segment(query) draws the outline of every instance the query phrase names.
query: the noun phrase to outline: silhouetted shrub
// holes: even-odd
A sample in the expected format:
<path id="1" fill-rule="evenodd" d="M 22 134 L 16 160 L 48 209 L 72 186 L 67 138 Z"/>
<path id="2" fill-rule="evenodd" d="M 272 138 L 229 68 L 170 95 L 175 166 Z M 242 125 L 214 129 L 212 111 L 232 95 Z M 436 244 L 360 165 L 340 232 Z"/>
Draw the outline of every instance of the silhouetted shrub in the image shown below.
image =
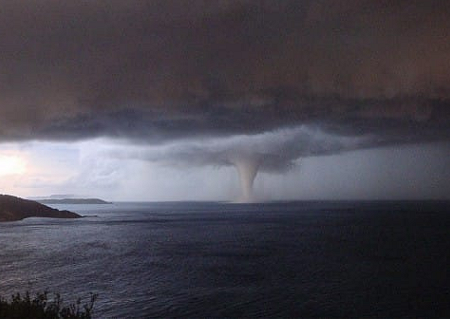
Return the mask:
<path id="1" fill-rule="evenodd" d="M 65 306 L 59 294 L 55 294 L 53 299 L 49 299 L 48 292 L 40 293 L 38 292 L 34 298 L 31 298 L 29 292 L 26 292 L 24 296 L 19 293 L 12 295 L 10 302 L 0 296 L 0 318 L 50 318 L 54 319 L 63 318 L 91 318 L 94 305 L 98 295 L 91 293 L 90 302 L 85 304 L 81 305 L 81 299 L 79 299 L 74 303 Z"/>

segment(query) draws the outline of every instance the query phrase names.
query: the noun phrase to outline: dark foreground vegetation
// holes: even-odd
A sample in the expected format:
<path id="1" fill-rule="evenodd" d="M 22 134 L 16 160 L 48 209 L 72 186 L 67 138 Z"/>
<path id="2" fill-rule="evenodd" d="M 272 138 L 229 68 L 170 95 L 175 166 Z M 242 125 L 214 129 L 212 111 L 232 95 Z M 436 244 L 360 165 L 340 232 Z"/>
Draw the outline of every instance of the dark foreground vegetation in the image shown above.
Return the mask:
<path id="1" fill-rule="evenodd" d="M 33 299 L 27 291 L 23 296 L 19 293 L 12 295 L 11 300 L 7 300 L 1 297 L 0 298 L 0 318 L 26 318 L 69 319 L 82 319 L 91 318 L 94 305 L 97 298 L 97 294 L 91 294 L 90 301 L 82 305 L 80 298 L 75 303 L 64 305 L 62 299 L 58 293 L 54 295 L 53 299 L 50 299 L 47 292 L 41 293 L 38 292 Z"/>

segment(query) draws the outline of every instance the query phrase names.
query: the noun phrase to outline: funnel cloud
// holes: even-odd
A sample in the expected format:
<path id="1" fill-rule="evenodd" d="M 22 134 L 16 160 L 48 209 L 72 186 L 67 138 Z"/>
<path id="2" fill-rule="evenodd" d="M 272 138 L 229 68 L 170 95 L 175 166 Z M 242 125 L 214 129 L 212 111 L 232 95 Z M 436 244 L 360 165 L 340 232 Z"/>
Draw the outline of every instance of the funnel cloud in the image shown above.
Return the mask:
<path id="1" fill-rule="evenodd" d="M 217 167 L 224 166 L 234 167 L 239 177 L 241 189 L 241 195 L 238 201 L 249 202 L 254 200 L 252 189 L 254 181 L 259 171 L 276 174 L 286 173 L 291 169 L 298 165 L 298 159 L 305 157 L 335 154 L 371 146 L 378 137 L 368 136 L 340 136 L 328 134 L 316 127 L 300 126 L 300 127 L 281 129 L 261 134 L 234 136 L 226 138 L 213 138 L 198 140 L 185 140 L 167 145 L 154 146 L 145 148 L 123 148 L 107 151 L 108 155 L 120 159 L 138 159 L 169 166 L 183 168 L 201 166 L 213 166 Z"/>
<path id="2" fill-rule="evenodd" d="M 229 157 L 229 161 L 235 166 L 237 171 L 239 175 L 242 194 L 242 198 L 238 200 L 244 202 L 252 202 L 254 198 L 253 197 L 253 183 L 258 171 L 259 167 L 262 162 L 262 157 L 257 154 L 241 154 Z"/>
<path id="3" fill-rule="evenodd" d="M 75 144 L 104 139 L 117 144 L 108 154 L 115 159 L 140 159 L 152 163 L 193 168 L 204 166 L 235 167 L 242 183 L 242 199 L 251 200 L 252 186 L 259 172 L 284 173 L 295 167 L 300 159 L 313 156 L 338 156 L 345 151 L 384 148 L 404 148 L 410 145 L 434 144 L 443 145 L 450 140 L 450 2 L 442 0 L 410 1 L 350 0 L 254 0 L 187 1 L 169 0 L 98 0 L 86 1 L 25 0 L 3 2 L 0 14 L 0 42 L 2 49 L 0 64 L 0 144 L 55 143 Z"/>

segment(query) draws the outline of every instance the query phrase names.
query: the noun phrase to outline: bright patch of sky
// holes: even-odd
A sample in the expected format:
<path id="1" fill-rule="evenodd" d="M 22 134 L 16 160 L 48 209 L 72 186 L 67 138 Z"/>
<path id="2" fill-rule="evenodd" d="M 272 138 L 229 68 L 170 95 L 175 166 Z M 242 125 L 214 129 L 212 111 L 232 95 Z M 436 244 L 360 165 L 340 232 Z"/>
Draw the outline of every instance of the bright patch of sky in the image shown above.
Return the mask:
<path id="1" fill-rule="evenodd" d="M 146 150 L 145 146 L 129 146 L 124 142 L 101 139 L 96 139 L 83 142 L 70 143 L 33 142 L 0 144 L 0 181 L 0 193 L 17 195 L 24 197 L 46 196 L 54 194 L 71 194 L 84 197 L 96 197 L 114 201 L 224 200 L 235 200 L 240 194 L 237 174 L 233 167 L 206 166 L 202 167 L 175 167 L 143 160 L 112 157 L 110 152 L 129 148 Z M 256 178 L 254 188 L 256 198 L 262 200 L 293 199 L 411 199 L 416 198 L 449 199 L 450 181 L 450 172 L 449 163 L 450 147 L 444 144 L 429 144 L 389 148 L 354 151 L 337 155 L 305 158 L 298 161 L 299 165 L 284 174 L 272 174 L 260 172 Z"/>

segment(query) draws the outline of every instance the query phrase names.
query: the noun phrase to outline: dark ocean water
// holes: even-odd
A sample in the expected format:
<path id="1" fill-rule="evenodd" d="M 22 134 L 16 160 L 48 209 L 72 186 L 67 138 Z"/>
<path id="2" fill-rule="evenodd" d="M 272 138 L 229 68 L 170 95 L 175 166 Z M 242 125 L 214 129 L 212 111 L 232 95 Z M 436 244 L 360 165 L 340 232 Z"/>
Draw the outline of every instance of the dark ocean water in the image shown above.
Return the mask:
<path id="1" fill-rule="evenodd" d="M 0 294 L 5 297 L 15 292 L 48 290 L 61 293 L 64 298 L 87 297 L 91 291 L 100 294 L 94 312 L 94 317 L 155 318 L 219 318 L 366 317 L 400 318 L 429 317 L 450 317 L 450 202 L 293 202 L 256 204 L 186 203 L 121 203 L 110 205 L 58 205 L 87 216 L 83 219 L 71 220 L 31 218 L 22 221 L 0 224 Z"/>

